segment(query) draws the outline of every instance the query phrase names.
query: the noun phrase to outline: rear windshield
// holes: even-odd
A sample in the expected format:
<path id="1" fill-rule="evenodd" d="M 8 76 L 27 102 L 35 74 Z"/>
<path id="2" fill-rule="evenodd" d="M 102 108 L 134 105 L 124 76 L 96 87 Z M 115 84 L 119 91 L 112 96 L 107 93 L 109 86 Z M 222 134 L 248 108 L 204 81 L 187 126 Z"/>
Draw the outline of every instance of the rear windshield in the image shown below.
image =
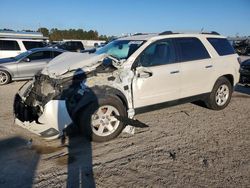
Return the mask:
<path id="1" fill-rule="evenodd" d="M 33 48 L 39 48 L 47 46 L 44 44 L 46 43 L 34 41 L 23 41 L 24 47 L 25 45 L 26 50 L 29 50 Z"/>
<path id="2" fill-rule="evenodd" d="M 228 55 L 232 54 L 236 53 L 235 52 L 232 46 L 227 39 L 223 38 L 207 38 L 210 43 L 214 48 L 220 56 Z"/>

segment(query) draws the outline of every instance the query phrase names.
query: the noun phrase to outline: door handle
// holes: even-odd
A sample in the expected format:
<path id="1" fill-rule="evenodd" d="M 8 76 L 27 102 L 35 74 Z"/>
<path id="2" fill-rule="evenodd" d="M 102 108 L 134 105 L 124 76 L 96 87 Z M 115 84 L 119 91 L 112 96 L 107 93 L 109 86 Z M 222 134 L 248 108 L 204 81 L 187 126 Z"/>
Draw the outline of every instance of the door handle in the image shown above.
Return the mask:
<path id="1" fill-rule="evenodd" d="M 205 68 L 212 68 L 214 66 L 212 65 L 209 65 L 205 66 Z"/>
<path id="2" fill-rule="evenodd" d="M 148 78 L 152 76 L 154 74 L 152 72 L 142 71 L 144 72 L 140 72 L 138 75 L 139 78 Z"/>
<path id="3" fill-rule="evenodd" d="M 180 72 L 181 71 L 177 70 L 175 71 L 171 71 L 170 74 L 176 74 Z"/>

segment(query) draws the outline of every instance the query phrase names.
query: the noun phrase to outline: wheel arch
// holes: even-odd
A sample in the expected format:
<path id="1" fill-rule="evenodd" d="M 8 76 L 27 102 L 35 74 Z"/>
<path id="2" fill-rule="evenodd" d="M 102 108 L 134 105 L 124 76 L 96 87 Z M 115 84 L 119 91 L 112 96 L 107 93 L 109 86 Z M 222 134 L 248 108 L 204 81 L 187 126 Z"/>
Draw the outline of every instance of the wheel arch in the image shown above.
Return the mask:
<path id="1" fill-rule="evenodd" d="M 232 74 L 227 74 L 222 76 L 219 78 L 224 77 L 227 79 L 228 79 L 228 80 L 231 84 L 232 87 L 234 87 L 234 78 Z"/>
<path id="2" fill-rule="evenodd" d="M 8 68 L 1 66 L 0 67 L 0 71 L 4 71 L 8 73 L 10 75 L 11 79 L 13 78 L 13 74 Z"/>
<path id="3" fill-rule="evenodd" d="M 92 102 L 94 102 L 99 98 L 107 96 L 114 96 L 119 98 L 122 102 L 126 110 L 128 109 L 128 104 L 125 95 L 119 90 L 115 88 L 109 86 L 105 86 L 105 85 L 103 86 L 95 86 L 89 89 L 91 90 L 91 91 L 82 96 L 82 97 L 75 108 L 71 114 L 73 119 L 74 119 L 81 110 Z"/>

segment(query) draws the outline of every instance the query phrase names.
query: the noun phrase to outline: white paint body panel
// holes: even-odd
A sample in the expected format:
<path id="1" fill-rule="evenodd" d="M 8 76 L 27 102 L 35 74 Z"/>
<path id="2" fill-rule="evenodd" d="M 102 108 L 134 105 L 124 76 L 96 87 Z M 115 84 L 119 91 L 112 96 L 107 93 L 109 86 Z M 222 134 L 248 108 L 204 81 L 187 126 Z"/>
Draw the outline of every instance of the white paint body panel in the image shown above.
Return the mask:
<path id="1" fill-rule="evenodd" d="M 165 65 L 150 67 L 145 68 L 150 72 L 152 72 L 152 76 L 147 78 L 141 78 L 136 76 L 133 82 L 133 87 L 134 107 L 136 108 L 145 106 L 164 102 L 174 100 L 180 98 L 180 82 L 181 82 L 179 73 L 173 74 L 171 74 L 171 72 L 180 70 L 179 69 L 179 64 L 168 64 L 170 65 Z"/>

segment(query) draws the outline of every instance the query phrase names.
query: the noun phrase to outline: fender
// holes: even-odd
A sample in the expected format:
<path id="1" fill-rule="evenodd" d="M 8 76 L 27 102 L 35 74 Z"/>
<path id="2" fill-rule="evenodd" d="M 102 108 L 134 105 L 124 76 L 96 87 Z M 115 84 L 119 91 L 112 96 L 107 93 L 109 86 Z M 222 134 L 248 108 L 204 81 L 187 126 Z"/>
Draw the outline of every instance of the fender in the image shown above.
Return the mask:
<path id="1" fill-rule="evenodd" d="M 11 77 L 12 78 L 13 78 L 13 74 L 12 71 L 11 71 L 7 68 L 3 66 L 0 66 L 0 70 L 3 71 L 5 71 L 9 73 Z"/>
<path id="2" fill-rule="evenodd" d="M 89 104 L 93 102 L 97 102 L 98 104 L 98 99 L 101 98 L 105 98 L 105 96 L 110 95 L 116 96 L 122 101 L 126 108 L 127 108 L 127 101 L 125 95 L 119 90 L 106 85 L 104 86 L 95 86 L 91 88 L 89 88 L 89 91 L 85 93 L 84 94 L 74 109 L 71 114 L 73 120 L 74 119 L 75 119 L 77 115 L 78 112 Z"/>

